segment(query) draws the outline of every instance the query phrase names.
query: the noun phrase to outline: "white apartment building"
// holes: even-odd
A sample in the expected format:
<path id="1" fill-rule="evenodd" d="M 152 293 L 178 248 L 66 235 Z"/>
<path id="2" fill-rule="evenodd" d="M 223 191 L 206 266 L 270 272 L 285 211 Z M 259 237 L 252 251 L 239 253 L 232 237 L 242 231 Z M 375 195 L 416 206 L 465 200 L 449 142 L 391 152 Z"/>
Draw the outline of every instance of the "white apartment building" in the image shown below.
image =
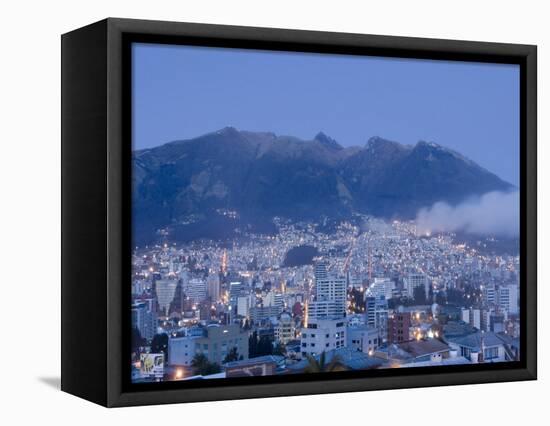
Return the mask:
<path id="1" fill-rule="evenodd" d="M 346 336 L 346 332 L 347 322 L 345 318 L 313 318 L 308 320 L 307 327 L 302 328 L 300 333 L 301 347 L 301 355 L 304 356 L 307 354 L 314 356 L 322 353 L 322 352 L 344 347 L 347 345 Z"/>
<path id="2" fill-rule="evenodd" d="M 253 305 L 252 295 L 247 295 L 249 296 L 239 296 L 237 299 L 237 315 L 244 317 L 248 317 L 250 314 L 250 308 L 255 305 Z"/>
<path id="3" fill-rule="evenodd" d="M 384 296 L 386 300 L 392 299 L 393 295 L 393 291 L 395 288 L 395 282 L 387 278 L 375 278 L 373 283 L 369 287 L 366 292 L 366 295 L 372 297 L 377 297 Z"/>
<path id="4" fill-rule="evenodd" d="M 136 328 L 139 330 L 141 337 L 146 339 L 147 341 L 151 340 L 156 332 L 156 315 L 153 311 L 150 302 L 140 302 L 132 305 L 131 313 L 132 323 L 132 327 Z"/>
<path id="5" fill-rule="evenodd" d="M 426 298 L 429 294 L 429 281 L 426 276 L 426 275 L 418 273 L 413 273 L 408 275 L 408 276 L 404 278 L 404 286 L 407 292 L 407 296 L 410 298 L 414 298 L 414 289 L 418 287 L 424 287 Z"/>
<path id="6" fill-rule="evenodd" d="M 190 366 L 193 359 L 196 353 L 196 343 L 200 336 L 186 336 L 182 337 L 170 337 L 168 344 L 168 364 L 173 365 Z"/>
<path id="7" fill-rule="evenodd" d="M 332 318 L 336 317 L 341 316 L 341 307 L 336 301 L 330 300 L 324 300 L 311 302 L 307 305 L 307 312 L 309 318 Z"/>
<path id="8" fill-rule="evenodd" d="M 187 297 L 195 303 L 199 303 L 203 301 L 206 297 L 207 293 L 207 286 L 205 281 L 201 279 L 197 278 L 193 278 L 188 281 L 184 286 L 184 292 Z"/>
<path id="9" fill-rule="evenodd" d="M 519 298 L 519 290 L 517 285 L 501 285 L 498 290 L 499 306 L 502 310 L 508 314 L 518 314 L 519 310 L 519 304 L 518 306 Z"/>
<path id="10" fill-rule="evenodd" d="M 347 329 L 347 346 L 367 354 L 370 354 L 377 350 L 381 342 L 379 335 L 378 329 L 376 328 L 365 325 L 358 326 L 349 326 Z"/>
<path id="11" fill-rule="evenodd" d="M 321 279 L 316 279 L 316 302 L 333 301 L 338 315 L 345 316 L 346 308 L 346 301 L 347 297 L 346 290 L 346 279 L 337 277 L 329 277 Z"/>
<path id="12" fill-rule="evenodd" d="M 461 319 L 466 323 L 471 325 L 479 330 L 481 330 L 482 321 L 482 317 L 480 309 L 469 308 L 463 308 L 462 310 Z"/>
<path id="13" fill-rule="evenodd" d="M 483 286 L 482 291 L 482 295 L 483 301 L 485 306 L 491 306 L 497 303 L 497 294 L 495 286 L 492 284 L 489 285 L 487 285 Z"/>
<path id="14" fill-rule="evenodd" d="M 285 344 L 289 341 L 295 339 L 295 327 L 294 322 L 290 314 L 285 312 L 281 314 L 281 315 L 275 328 L 275 334 L 276 340 L 281 342 Z"/>

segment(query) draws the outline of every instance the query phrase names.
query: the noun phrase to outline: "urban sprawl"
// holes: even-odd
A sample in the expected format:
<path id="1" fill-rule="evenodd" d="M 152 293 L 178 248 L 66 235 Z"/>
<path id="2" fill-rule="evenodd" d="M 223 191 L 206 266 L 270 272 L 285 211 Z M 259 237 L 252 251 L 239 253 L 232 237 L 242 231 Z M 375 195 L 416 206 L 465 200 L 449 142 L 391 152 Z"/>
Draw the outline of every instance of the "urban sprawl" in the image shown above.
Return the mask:
<path id="1" fill-rule="evenodd" d="M 329 233 L 320 232 L 321 223 L 294 223 L 275 217 L 276 235 L 246 234 L 229 242 L 199 240 L 182 244 L 171 243 L 168 236 L 163 244 L 135 248 L 132 261 L 132 382 L 141 382 L 223 378 L 373 369 L 452 365 L 514 361 L 519 359 L 519 256 L 488 254 L 483 249 L 483 238 L 477 245 L 456 242 L 455 234 L 420 232 L 414 222 L 396 221 L 388 222 L 364 216 L 360 226 L 343 221 Z"/>

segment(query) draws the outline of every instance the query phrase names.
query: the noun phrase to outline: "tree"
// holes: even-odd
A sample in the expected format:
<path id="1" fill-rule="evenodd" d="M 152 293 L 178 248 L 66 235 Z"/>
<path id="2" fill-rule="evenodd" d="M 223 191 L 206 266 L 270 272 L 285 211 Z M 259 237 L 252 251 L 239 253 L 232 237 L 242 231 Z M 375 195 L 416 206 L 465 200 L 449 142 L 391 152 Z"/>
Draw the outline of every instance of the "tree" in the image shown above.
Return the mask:
<path id="1" fill-rule="evenodd" d="M 249 336 L 249 358 L 259 357 L 260 356 L 269 355 L 273 354 L 273 340 L 269 336 L 265 335 L 258 338 L 258 334 L 256 330 Z"/>
<path id="2" fill-rule="evenodd" d="M 467 299 L 465 295 L 465 292 L 457 289 L 453 289 L 451 288 L 447 290 L 447 302 L 450 304 L 459 305 L 457 306 L 462 306 L 466 305 L 469 301 Z"/>
<path id="3" fill-rule="evenodd" d="M 364 292 L 354 288 L 351 288 L 351 290 L 348 290 L 348 297 L 352 302 L 350 309 L 355 313 L 359 313 L 364 312 L 366 308 L 365 303 L 365 299 Z"/>
<path id="4" fill-rule="evenodd" d="M 195 355 L 191 363 L 191 367 L 193 368 L 194 374 L 199 375 L 205 376 L 207 375 L 219 373 L 221 370 L 220 366 L 216 363 L 211 363 L 204 354 L 200 353 Z"/>
<path id="5" fill-rule="evenodd" d="M 226 363 L 236 361 L 239 359 L 238 350 L 237 352 L 237 347 L 233 347 L 227 354 L 223 361 L 223 363 Z"/>
<path id="6" fill-rule="evenodd" d="M 283 343 L 279 342 L 278 342 L 273 350 L 273 354 L 276 355 L 280 355 L 284 356 L 286 353 L 286 347 Z"/>
<path id="7" fill-rule="evenodd" d="M 137 351 L 139 347 L 143 346 L 146 344 L 146 340 L 142 337 L 140 331 L 135 327 L 133 327 L 132 330 L 131 339 L 131 343 L 132 351 L 135 352 Z"/>
<path id="8" fill-rule="evenodd" d="M 156 334 L 153 338 L 151 344 L 151 352 L 154 353 L 158 353 L 163 352 L 165 355 L 165 359 L 167 359 L 168 353 L 168 335 L 164 333 L 160 334 Z"/>
<path id="9" fill-rule="evenodd" d="M 252 358 L 256 356 L 258 343 L 257 335 L 257 331 L 254 331 L 249 337 L 249 358 Z"/>
<path id="10" fill-rule="evenodd" d="M 304 373 L 316 373 L 329 372 L 346 371 L 347 369 L 342 362 L 341 359 L 338 355 L 334 355 L 329 363 L 326 362 L 326 353 L 323 351 L 319 357 L 319 360 L 308 354 L 306 356 L 308 363 L 304 370 Z"/>
<path id="11" fill-rule="evenodd" d="M 423 286 L 419 286 L 414 288 L 413 293 L 413 297 L 416 304 L 420 304 L 421 305 L 426 303 L 426 294 L 425 290 Z"/>
<path id="12" fill-rule="evenodd" d="M 265 335 L 260 337 L 258 344 L 256 356 L 272 355 L 273 351 L 273 342 L 272 340 L 269 336 Z"/>
<path id="13" fill-rule="evenodd" d="M 439 291 L 436 295 L 435 299 L 435 303 L 436 303 L 439 305 L 445 305 L 447 302 L 446 293 L 443 291 Z"/>

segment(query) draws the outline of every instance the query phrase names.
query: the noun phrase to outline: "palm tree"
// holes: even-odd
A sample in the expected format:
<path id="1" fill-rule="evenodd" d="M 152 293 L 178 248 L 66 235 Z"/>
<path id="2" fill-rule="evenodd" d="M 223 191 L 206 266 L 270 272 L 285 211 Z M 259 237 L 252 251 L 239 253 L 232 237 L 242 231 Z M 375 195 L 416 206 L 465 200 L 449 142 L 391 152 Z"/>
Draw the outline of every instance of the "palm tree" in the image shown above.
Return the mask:
<path id="1" fill-rule="evenodd" d="M 237 347 L 233 347 L 227 354 L 223 361 L 223 363 L 226 363 L 236 361 L 239 359 L 239 356 Z"/>
<path id="2" fill-rule="evenodd" d="M 204 376 L 218 373 L 222 370 L 219 364 L 209 361 L 207 357 L 202 353 L 197 353 L 194 357 L 191 363 L 191 367 L 193 368 L 194 374 L 198 375 L 202 375 Z"/>
<path id="3" fill-rule="evenodd" d="M 208 365 L 209 363 L 208 359 L 204 354 L 200 353 L 197 353 L 192 360 L 191 365 L 195 374 L 201 374 L 206 370 L 208 369 Z"/>
<path id="4" fill-rule="evenodd" d="M 306 356 L 308 363 L 304 370 L 304 373 L 316 373 L 329 372 L 346 371 L 347 369 L 343 363 L 339 355 L 334 355 L 329 363 L 326 362 L 326 353 L 323 351 L 319 357 L 319 360 L 317 360 L 312 356 L 308 354 Z"/>

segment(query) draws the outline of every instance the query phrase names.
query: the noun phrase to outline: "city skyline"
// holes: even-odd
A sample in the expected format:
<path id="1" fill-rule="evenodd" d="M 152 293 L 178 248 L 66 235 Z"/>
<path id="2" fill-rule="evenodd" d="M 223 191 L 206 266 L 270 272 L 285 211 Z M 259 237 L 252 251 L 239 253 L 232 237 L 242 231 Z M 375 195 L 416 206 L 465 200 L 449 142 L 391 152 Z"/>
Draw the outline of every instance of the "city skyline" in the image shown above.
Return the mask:
<path id="1" fill-rule="evenodd" d="M 275 237 L 251 235 L 245 240 L 235 240 L 229 248 L 215 240 L 183 244 L 169 243 L 135 249 L 132 264 L 132 324 L 142 342 L 134 340 L 133 382 L 139 382 L 227 378 L 245 375 L 307 374 L 322 371 L 342 371 L 384 368 L 467 365 L 472 363 L 517 361 L 519 356 L 519 256 L 515 254 L 496 254 L 475 249 L 479 244 L 470 245 L 455 241 L 454 234 L 418 235 L 415 222 L 384 221 L 366 217 L 362 227 L 343 222 L 333 234 L 317 233 L 315 224 L 296 224 L 276 219 L 279 232 Z M 292 248 L 315 247 L 319 250 L 308 259 L 298 264 L 286 262 Z M 162 368 L 147 368 L 161 357 Z"/>
<path id="2" fill-rule="evenodd" d="M 196 380 L 222 380 L 240 377 L 283 376 L 383 369 L 430 367 L 466 368 L 474 364 L 509 363 L 520 361 L 519 144 L 519 74 L 516 66 L 473 63 L 136 44 L 133 48 L 132 254 L 130 364 L 133 384 Z"/>

